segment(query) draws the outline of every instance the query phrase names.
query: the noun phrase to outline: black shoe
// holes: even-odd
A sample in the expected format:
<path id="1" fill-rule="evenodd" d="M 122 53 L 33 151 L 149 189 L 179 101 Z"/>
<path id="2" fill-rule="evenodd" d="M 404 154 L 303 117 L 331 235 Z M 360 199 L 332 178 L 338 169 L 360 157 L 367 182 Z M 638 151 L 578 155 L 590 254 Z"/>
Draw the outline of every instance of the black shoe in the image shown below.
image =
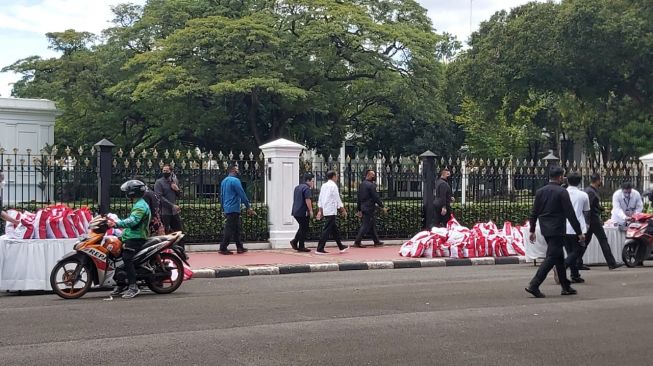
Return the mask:
<path id="1" fill-rule="evenodd" d="M 292 249 L 297 250 L 298 250 L 297 243 L 295 240 L 291 240 L 290 243 L 290 244 L 292 248 Z"/>
<path id="2" fill-rule="evenodd" d="M 585 283 L 585 280 L 583 278 L 579 277 L 574 277 L 576 278 L 571 278 L 571 283 Z"/>
<path id="3" fill-rule="evenodd" d="M 620 264 L 616 264 L 612 266 L 609 266 L 609 270 L 613 270 L 621 267 L 624 265 L 621 263 Z"/>
<path id="4" fill-rule="evenodd" d="M 298 248 L 297 251 L 300 252 L 311 252 L 311 250 L 307 248 Z"/>
<path id="5" fill-rule="evenodd" d="M 591 268 L 586 265 L 582 265 L 578 267 L 580 271 L 581 270 L 590 270 Z"/>
<path id="6" fill-rule="evenodd" d="M 315 254 L 322 255 L 328 254 L 329 253 L 324 250 L 317 250 L 316 249 Z"/>
<path id="7" fill-rule="evenodd" d="M 357 248 L 365 248 L 368 247 L 360 243 L 354 243 L 353 246 Z"/>
<path id="8" fill-rule="evenodd" d="M 534 289 L 530 287 L 526 287 L 525 290 L 527 292 L 534 296 L 536 298 L 545 298 L 545 296 L 538 288 Z"/>
<path id="9" fill-rule="evenodd" d="M 376 247 L 379 247 L 384 246 L 384 242 L 377 242 L 379 243 L 374 243 L 375 248 Z"/>
<path id="10" fill-rule="evenodd" d="M 240 249 L 237 249 L 237 253 L 240 254 L 242 254 L 248 252 L 248 249 L 244 248 Z"/>
<path id="11" fill-rule="evenodd" d="M 561 291 L 561 295 L 565 296 L 568 295 L 576 295 L 577 293 L 578 292 L 574 289 L 570 287 L 566 287 L 568 288 L 564 289 Z"/>
<path id="12" fill-rule="evenodd" d="M 234 253 L 232 251 L 226 250 L 219 250 L 218 253 L 224 255 L 233 255 Z"/>

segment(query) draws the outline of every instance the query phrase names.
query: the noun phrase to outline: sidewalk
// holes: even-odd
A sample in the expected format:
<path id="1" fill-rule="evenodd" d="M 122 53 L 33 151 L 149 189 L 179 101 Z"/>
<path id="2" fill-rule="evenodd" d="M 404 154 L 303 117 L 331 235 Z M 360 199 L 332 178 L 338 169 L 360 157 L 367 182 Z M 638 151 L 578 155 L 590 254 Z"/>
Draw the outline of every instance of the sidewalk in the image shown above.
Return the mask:
<path id="1" fill-rule="evenodd" d="M 222 255 L 216 252 L 193 252 L 191 247 L 188 253 L 195 278 L 215 278 L 256 275 L 265 275 L 316 272 L 354 270 L 387 269 L 434 267 L 449 266 L 512 264 L 526 263 L 526 257 L 502 257 L 494 258 L 490 257 L 462 259 L 446 258 L 405 258 L 398 255 L 400 245 L 386 245 L 382 247 L 355 248 L 351 246 L 346 253 L 340 253 L 336 247 L 326 247 L 327 255 L 316 255 L 313 248 L 311 253 L 302 253 L 289 249 L 278 249 L 250 250 L 244 254 Z"/>

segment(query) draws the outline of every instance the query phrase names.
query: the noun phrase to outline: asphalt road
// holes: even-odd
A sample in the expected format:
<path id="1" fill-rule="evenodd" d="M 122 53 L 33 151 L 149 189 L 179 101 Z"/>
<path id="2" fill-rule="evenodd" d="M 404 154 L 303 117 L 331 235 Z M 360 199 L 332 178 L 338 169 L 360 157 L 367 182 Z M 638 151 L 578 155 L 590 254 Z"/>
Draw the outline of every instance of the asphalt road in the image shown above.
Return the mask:
<path id="1" fill-rule="evenodd" d="M 196 279 L 184 284 L 177 293 L 170 295 L 145 294 L 134 299 L 105 301 L 108 292 L 94 292 L 79 300 L 65 301 L 53 295 L 0 295 L 0 364 L 5 365 L 170 365 L 494 365 L 652 365 L 653 357 L 648 351 L 653 341 L 653 267 L 611 271 L 600 267 L 584 273 L 588 283 L 575 286 L 580 295 L 562 297 L 550 277 L 542 287 L 547 299 L 533 299 L 522 289 L 535 271 L 530 265 L 509 265 L 339 272 L 218 279 Z"/>

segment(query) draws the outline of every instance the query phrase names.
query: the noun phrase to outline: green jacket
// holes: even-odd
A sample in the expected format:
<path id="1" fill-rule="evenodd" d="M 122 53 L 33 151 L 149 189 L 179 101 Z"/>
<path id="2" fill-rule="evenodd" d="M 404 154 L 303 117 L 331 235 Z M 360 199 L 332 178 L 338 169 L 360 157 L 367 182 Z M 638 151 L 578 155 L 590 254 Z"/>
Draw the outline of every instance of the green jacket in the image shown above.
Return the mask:
<path id="1" fill-rule="evenodd" d="M 137 239 L 146 239 L 149 235 L 149 225 L 151 218 L 151 213 L 148 205 L 142 197 L 134 203 L 129 217 L 123 220 L 116 221 L 116 228 L 125 228 L 122 236 L 122 240 Z"/>

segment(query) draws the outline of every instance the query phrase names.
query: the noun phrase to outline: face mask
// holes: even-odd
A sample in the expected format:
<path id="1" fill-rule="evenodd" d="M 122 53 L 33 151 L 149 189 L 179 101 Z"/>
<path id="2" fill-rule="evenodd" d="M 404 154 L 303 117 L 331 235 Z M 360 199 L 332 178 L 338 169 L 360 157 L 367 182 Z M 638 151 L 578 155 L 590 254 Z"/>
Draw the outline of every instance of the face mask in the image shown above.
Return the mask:
<path id="1" fill-rule="evenodd" d="M 169 178 L 171 175 L 172 174 L 168 172 L 164 172 L 163 175 L 165 178 Z"/>

